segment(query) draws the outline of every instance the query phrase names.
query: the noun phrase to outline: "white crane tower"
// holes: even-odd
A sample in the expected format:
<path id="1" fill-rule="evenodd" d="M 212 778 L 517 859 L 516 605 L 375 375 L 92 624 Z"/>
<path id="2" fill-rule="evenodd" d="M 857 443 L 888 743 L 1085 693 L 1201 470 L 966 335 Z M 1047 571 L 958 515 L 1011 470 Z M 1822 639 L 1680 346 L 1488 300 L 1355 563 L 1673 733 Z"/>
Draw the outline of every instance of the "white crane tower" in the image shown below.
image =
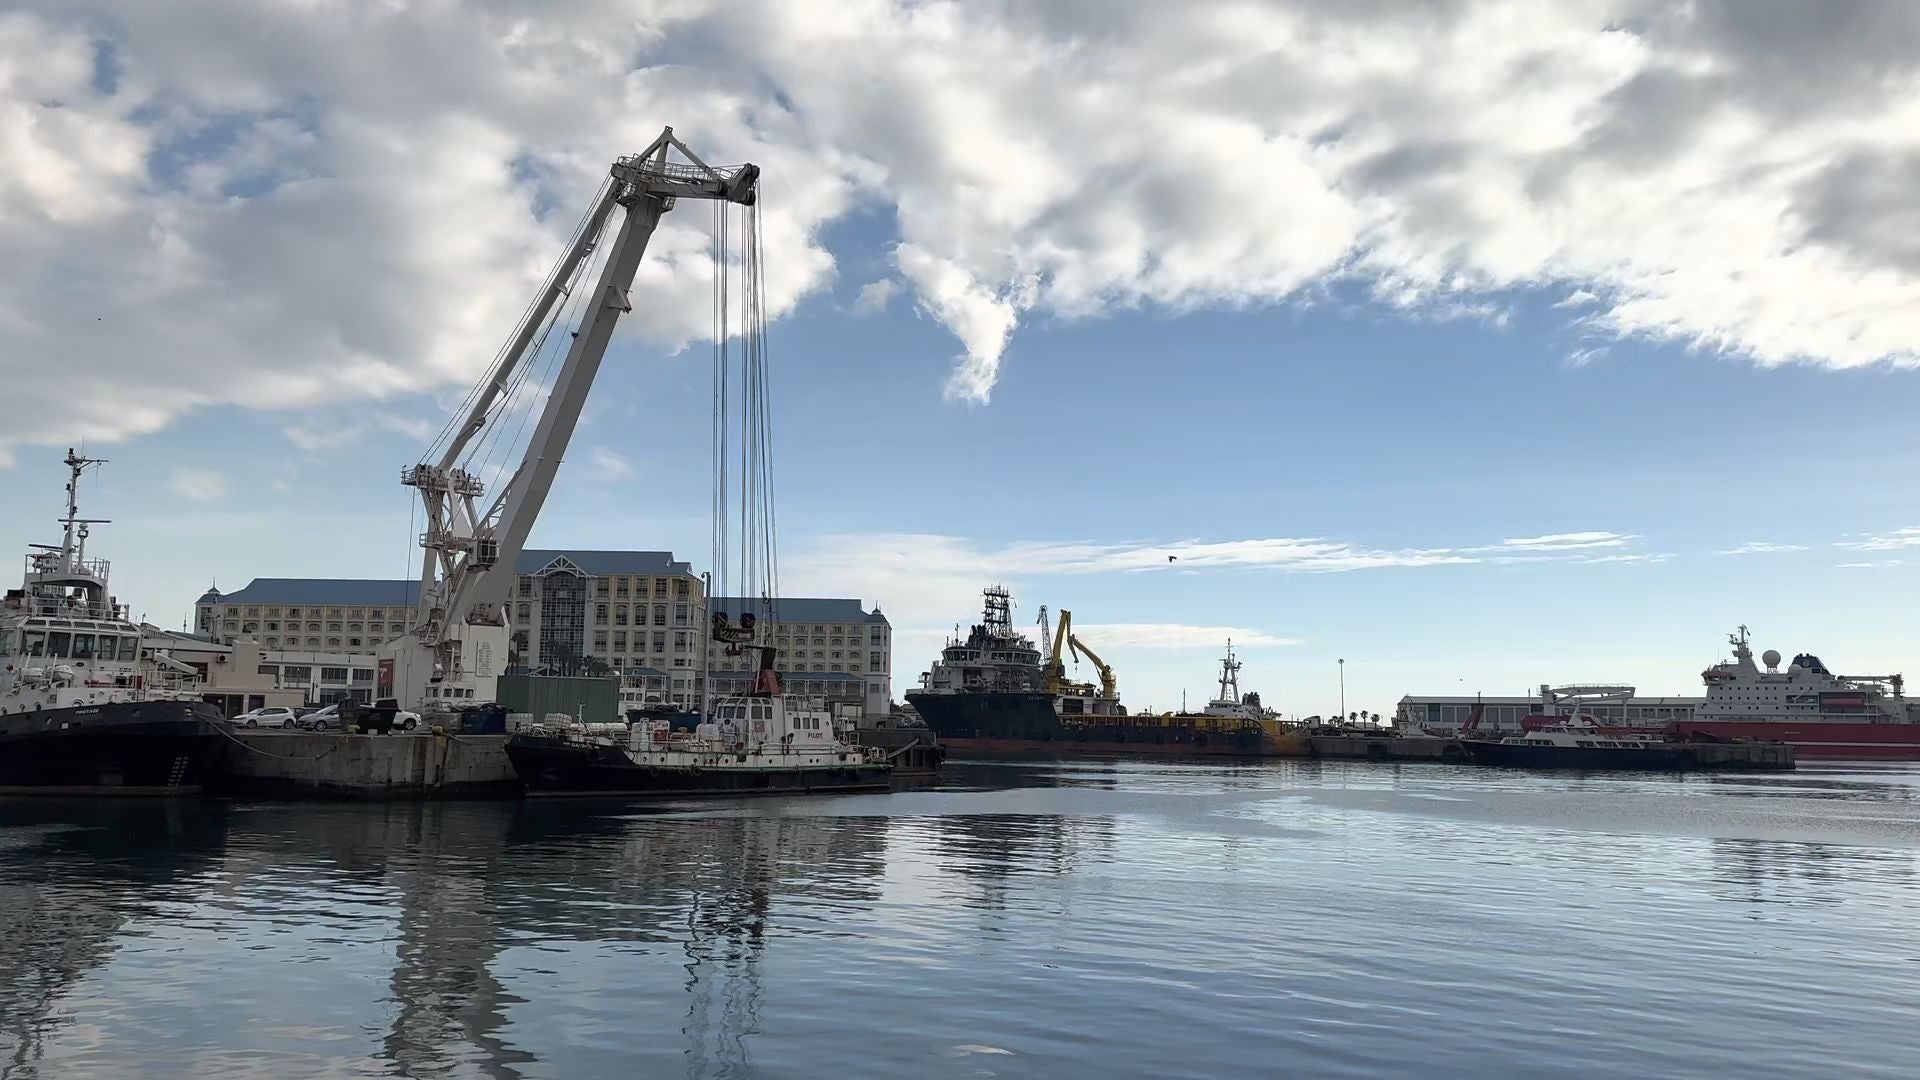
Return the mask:
<path id="1" fill-rule="evenodd" d="M 561 462 L 619 317 L 632 309 L 627 290 L 659 218 L 683 197 L 752 206 L 757 199 L 758 166 L 711 167 L 690 151 L 668 128 L 642 153 L 618 159 L 566 251 L 483 381 L 470 392 L 463 418 L 441 435 L 445 448 L 437 460 L 406 467 L 401 482 L 418 490 L 426 513 L 415 627 L 382 648 L 382 695 L 396 697 L 404 707 L 491 702 L 508 655 L 507 594 L 516 577 L 516 563 Z M 584 272 L 600 246 L 616 206 L 625 212 L 592 292 L 580 294 L 579 322 L 550 386 L 535 430 L 517 467 L 495 497 L 486 503 L 480 450 L 499 446 L 510 404 L 537 396 L 522 392 L 532 360 L 542 352 L 563 301 L 575 300 Z M 672 150 L 686 160 L 670 160 Z"/>

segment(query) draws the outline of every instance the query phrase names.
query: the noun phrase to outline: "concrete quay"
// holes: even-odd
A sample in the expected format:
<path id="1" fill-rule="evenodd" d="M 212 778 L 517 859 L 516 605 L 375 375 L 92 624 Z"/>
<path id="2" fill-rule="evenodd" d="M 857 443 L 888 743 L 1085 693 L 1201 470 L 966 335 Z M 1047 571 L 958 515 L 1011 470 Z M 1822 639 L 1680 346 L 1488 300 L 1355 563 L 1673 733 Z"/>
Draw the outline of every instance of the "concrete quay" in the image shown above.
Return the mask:
<path id="1" fill-rule="evenodd" d="M 281 798 L 380 799 L 520 798 L 523 790 L 505 754 L 506 735 L 452 735 L 436 732 L 402 735 L 372 735 L 270 730 L 237 730 L 206 782 L 208 795 Z"/>
<path id="2" fill-rule="evenodd" d="M 1354 734 L 1313 735 L 1308 738 L 1310 756 L 1318 758 L 1353 758 L 1377 761 L 1416 761 L 1464 763 L 1469 759 L 1459 740 L 1440 737 Z"/>

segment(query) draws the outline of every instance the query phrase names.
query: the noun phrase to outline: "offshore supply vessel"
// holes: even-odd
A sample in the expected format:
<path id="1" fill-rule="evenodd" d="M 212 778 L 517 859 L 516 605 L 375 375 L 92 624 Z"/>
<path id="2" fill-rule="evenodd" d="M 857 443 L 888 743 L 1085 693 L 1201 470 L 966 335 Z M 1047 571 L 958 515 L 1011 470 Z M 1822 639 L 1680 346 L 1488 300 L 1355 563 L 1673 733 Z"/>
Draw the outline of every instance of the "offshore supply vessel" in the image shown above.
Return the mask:
<path id="1" fill-rule="evenodd" d="M 1072 633 L 1070 611 L 1062 611 L 1046 652 L 1012 626 L 1012 595 L 1002 586 L 984 589 L 982 620 L 948 642 L 941 656 L 922 677 L 922 687 L 906 698 L 951 752 L 1061 756 L 1151 755 L 1156 756 L 1297 756 L 1305 753 L 1304 741 L 1281 734 L 1276 723 L 1244 713 L 1251 706 L 1234 695 L 1230 710 L 1205 714 L 1130 715 L 1118 699 L 1116 676 L 1110 667 Z M 1100 672 L 1098 685 L 1067 680 L 1063 667 L 1068 652 L 1086 658 Z"/>

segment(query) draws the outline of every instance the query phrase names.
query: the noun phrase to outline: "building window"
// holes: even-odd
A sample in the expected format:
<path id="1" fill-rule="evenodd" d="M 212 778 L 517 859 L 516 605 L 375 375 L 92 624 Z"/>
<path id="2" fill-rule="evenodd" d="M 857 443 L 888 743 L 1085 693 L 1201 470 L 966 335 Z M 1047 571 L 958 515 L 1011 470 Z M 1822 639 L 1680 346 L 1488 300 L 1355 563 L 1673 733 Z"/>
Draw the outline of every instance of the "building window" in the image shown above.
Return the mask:
<path id="1" fill-rule="evenodd" d="M 653 625 L 660 626 L 666 625 L 667 613 L 667 607 L 663 604 L 656 604 L 653 608 Z"/>
<path id="2" fill-rule="evenodd" d="M 363 617 L 363 609 L 359 608 L 351 608 L 347 610 L 347 618 L 352 619 L 358 619 Z"/>
<path id="3" fill-rule="evenodd" d="M 296 684 L 305 684 L 311 680 L 311 668 L 307 666 L 286 666 L 281 674 L 286 682 Z"/>
<path id="4" fill-rule="evenodd" d="M 317 648 L 321 643 L 319 637 L 308 637 L 305 642 L 309 648 Z"/>
<path id="5" fill-rule="evenodd" d="M 604 654 L 608 648 L 608 635 L 604 632 L 597 632 L 594 636 L 593 647 L 595 652 Z"/>
<path id="6" fill-rule="evenodd" d="M 265 645 L 269 648 L 277 648 L 279 645 L 279 638 L 269 636 L 265 641 Z"/>
<path id="7" fill-rule="evenodd" d="M 872 627 L 869 632 L 869 644 L 877 646 L 884 644 L 884 631 L 878 627 Z"/>
<path id="8" fill-rule="evenodd" d="M 326 640 L 329 648 L 337 648 L 341 647 L 341 639 L 337 637 L 331 637 Z"/>
<path id="9" fill-rule="evenodd" d="M 358 637 L 353 637 L 348 639 L 347 645 L 350 647 L 357 648 L 362 646 L 362 639 Z"/>
<path id="10" fill-rule="evenodd" d="M 628 605 L 623 604 L 617 606 L 615 610 L 615 624 L 623 626 L 628 625 L 630 611 Z"/>
<path id="11" fill-rule="evenodd" d="M 337 633 L 342 630 L 342 624 L 337 621 L 327 623 L 327 630 L 331 632 Z"/>
<path id="12" fill-rule="evenodd" d="M 330 618 L 340 618 L 342 614 L 342 608 L 329 608 L 326 615 Z"/>
<path id="13" fill-rule="evenodd" d="M 322 624 L 319 622 L 307 622 L 306 629 L 310 632 L 319 632 L 322 628 Z"/>
<path id="14" fill-rule="evenodd" d="M 374 680 L 375 674 L 374 669 L 359 669 L 357 668 L 352 670 L 352 681 L 356 683 L 369 683 Z"/>
<path id="15" fill-rule="evenodd" d="M 674 637 L 674 653 L 686 653 L 689 649 L 688 633 L 684 632 L 675 632 Z M 659 647 L 663 642 L 663 638 L 655 637 L 656 652 L 660 651 Z"/>
<path id="16" fill-rule="evenodd" d="M 596 605 L 595 615 L 596 623 L 602 625 L 608 624 L 609 616 L 609 606 L 603 603 Z"/>
<path id="17" fill-rule="evenodd" d="M 324 683 L 343 683 L 348 681 L 348 669 L 343 667 L 324 667 L 320 668 L 320 681 Z"/>
<path id="18" fill-rule="evenodd" d="M 613 636 L 614 648 L 622 652 L 626 650 L 627 634 L 623 631 L 615 632 Z"/>
<path id="19" fill-rule="evenodd" d="M 279 669 L 276 665 L 264 664 L 257 667 L 257 674 L 269 676 L 277 676 Z"/>
<path id="20" fill-rule="evenodd" d="M 601 578 L 596 581 L 596 596 L 600 598 L 606 598 L 610 593 L 610 584 L 607 579 Z"/>
<path id="21" fill-rule="evenodd" d="M 690 609 L 688 604 L 684 603 L 675 604 L 674 615 L 675 625 L 687 625 L 690 615 Z"/>

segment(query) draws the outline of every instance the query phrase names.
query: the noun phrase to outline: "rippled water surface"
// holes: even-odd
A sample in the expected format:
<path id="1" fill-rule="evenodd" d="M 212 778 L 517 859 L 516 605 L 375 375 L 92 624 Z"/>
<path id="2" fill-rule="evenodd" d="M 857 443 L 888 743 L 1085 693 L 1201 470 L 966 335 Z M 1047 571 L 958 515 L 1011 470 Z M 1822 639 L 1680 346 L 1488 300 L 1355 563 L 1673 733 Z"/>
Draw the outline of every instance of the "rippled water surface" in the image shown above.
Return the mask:
<path id="1" fill-rule="evenodd" d="M 394 805 L 0 803 L 0 1078 L 440 1075 L 506 1077 L 1636 1076 L 1916 1076 L 1920 1055 L 1920 770 L 1825 766 L 1768 778 L 1560 777 L 1448 767 L 1299 763 L 1246 767 L 1127 764 L 955 765 L 941 790 L 852 798 L 684 804 L 652 809 L 571 803 Z"/>

